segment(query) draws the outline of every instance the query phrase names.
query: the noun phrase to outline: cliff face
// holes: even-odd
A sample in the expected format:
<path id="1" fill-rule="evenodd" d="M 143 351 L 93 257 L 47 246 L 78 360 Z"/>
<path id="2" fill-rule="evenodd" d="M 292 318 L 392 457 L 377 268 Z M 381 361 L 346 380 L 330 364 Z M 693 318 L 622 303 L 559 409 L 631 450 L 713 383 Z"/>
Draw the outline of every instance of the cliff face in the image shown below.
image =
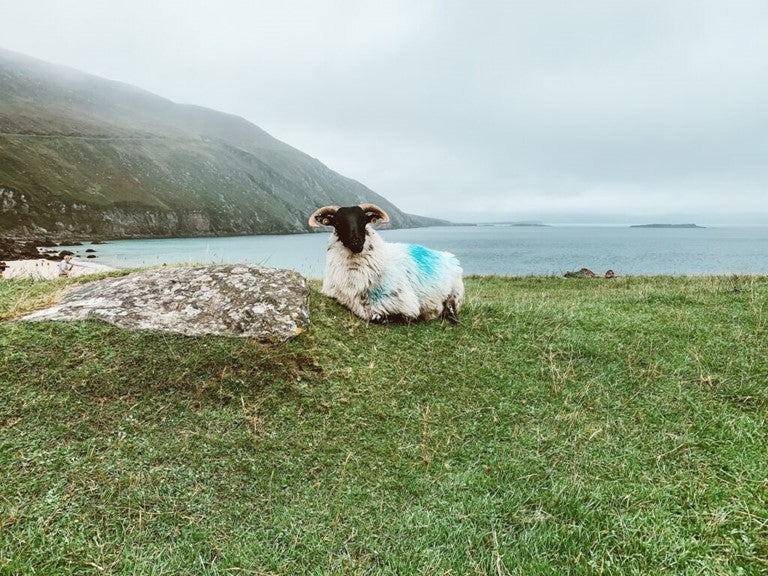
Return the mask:
<path id="1" fill-rule="evenodd" d="M 154 237 L 307 232 L 307 217 L 315 208 L 328 204 L 348 205 L 373 201 L 389 212 L 395 228 L 435 224 L 434 220 L 405 214 L 370 189 L 327 168 L 321 162 L 276 139 L 242 118 L 195 106 L 180 105 L 128 85 L 117 83 L 0 50 L 0 235 L 20 237 Z"/>

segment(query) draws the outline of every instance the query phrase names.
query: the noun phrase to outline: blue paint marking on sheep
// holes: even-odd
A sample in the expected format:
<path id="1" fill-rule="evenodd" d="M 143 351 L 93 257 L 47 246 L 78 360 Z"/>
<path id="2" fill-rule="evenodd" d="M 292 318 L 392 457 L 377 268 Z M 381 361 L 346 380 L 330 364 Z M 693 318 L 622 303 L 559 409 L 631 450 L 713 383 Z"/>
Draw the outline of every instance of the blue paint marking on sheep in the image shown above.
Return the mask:
<path id="1" fill-rule="evenodd" d="M 436 278 L 440 262 L 440 255 L 434 251 L 419 245 L 411 244 L 407 246 L 408 253 L 417 265 L 421 274 L 426 278 Z"/>
<path id="2" fill-rule="evenodd" d="M 377 286 L 370 289 L 367 294 L 368 299 L 373 303 L 377 303 L 381 301 L 386 295 L 386 290 L 381 286 Z"/>

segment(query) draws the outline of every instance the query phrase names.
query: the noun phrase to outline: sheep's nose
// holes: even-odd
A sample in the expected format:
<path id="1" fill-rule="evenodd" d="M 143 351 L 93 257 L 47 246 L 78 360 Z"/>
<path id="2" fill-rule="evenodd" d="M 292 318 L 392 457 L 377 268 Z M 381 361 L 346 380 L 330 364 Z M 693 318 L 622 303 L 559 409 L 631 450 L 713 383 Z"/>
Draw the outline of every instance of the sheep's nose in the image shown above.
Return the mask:
<path id="1" fill-rule="evenodd" d="M 364 245 L 364 241 L 362 242 L 351 242 L 349 246 L 348 246 L 350 250 L 354 253 L 360 253 L 363 251 Z"/>

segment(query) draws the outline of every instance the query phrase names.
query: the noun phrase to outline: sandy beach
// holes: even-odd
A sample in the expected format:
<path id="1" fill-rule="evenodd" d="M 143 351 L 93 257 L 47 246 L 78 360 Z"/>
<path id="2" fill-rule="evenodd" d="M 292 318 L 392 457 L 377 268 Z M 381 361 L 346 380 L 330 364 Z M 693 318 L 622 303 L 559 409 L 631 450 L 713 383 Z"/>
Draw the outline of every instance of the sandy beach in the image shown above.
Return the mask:
<path id="1" fill-rule="evenodd" d="M 45 259 L 31 259 L 27 260 L 6 260 L 7 269 L 0 275 L 0 279 L 18 278 L 42 280 L 58 278 L 59 273 L 58 262 Z M 68 275 L 72 277 L 80 276 L 113 270 L 113 268 L 104 265 L 81 261 L 73 259 L 71 263 L 75 265 Z"/>

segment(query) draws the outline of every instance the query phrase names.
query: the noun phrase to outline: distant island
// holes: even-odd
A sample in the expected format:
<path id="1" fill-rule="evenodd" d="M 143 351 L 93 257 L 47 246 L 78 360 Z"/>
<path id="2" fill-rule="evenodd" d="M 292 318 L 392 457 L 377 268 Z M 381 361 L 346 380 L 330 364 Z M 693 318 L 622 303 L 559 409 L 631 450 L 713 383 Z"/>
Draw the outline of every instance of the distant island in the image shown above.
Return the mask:
<path id="1" fill-rule="evenodd" d="M 654 224 L 631 225 L 630 228 L 706 228 L 693 223 L 674 224 L 652 223 Z"/>

